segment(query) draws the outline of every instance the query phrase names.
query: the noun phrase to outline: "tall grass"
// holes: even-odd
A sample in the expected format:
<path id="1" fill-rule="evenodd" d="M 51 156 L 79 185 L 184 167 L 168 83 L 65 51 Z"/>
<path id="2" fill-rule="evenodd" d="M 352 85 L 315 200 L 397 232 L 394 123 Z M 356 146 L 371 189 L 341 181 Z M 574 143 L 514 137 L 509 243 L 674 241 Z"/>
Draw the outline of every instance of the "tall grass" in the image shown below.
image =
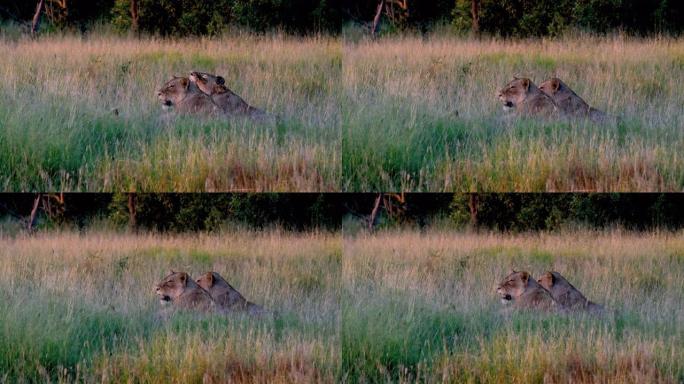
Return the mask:
<path id="1" fill-rule="evenodd" d="M 343 149 L 342 168 L 344 189 L 350 191 L 394 190 L 429 191 L 679 191 L 684 188 L 684 163 L 680 154 L 684 141 L 684 94 L 680 91 L 684 77 L 684 40 L 667 38 L 635 39 L 620 36 L 600 38 L 583 36 L 552 40 L 511 41 L 494 39 L 472 40 L 433 37 L 425 39 L 410 37 L 346 43 L 344 52 L 343 73 L 347 102 L 342 110 Z M 585 122 L 544 122 L 506 119 L 494 94 L 515 76 L 530 78 L 538 84 L 552 76 L 560 77 L 591 105 L 621 119 L 618 124 L 598 126 Z"/>
<path id="2" fill-rule="evenodd" d="M 279 191 L 320 191 L 339 190 L 340 162 L 339 98 L 341 86 L 341 44 L 330 38 L 295 39 L 281 36 L 259 37 L 246 35 L 216 40 L 195 39 L 171 40 L 119 38 L 102 34 L 84 37 L 64 36 L 46 37 L 37 41 L 0 39 L 0 125 L 0 189 L 14 191 L 54 190 L 75 191 L 203 191 L 205 187 L 217 190 Z M 156 96 L 156 90 L 173 76 L 187 75 L 193 69 L 224 75 L 229 87 L 250 103 L 279 117 L 276 123 L 256 123 L 242 119 L 226 120 L 166 119 Z"/>
<path id="3" fill-rule="evenodd" d="M 189 236 L 129 235 L 98 232 L 85 235 L 68 232 L 56 232 L 27 237 L 2 237 L 0 251 L 0 376 L 0 382 L 122 382 L 175 383 L 200 382 L 205 372 L 222 382 L 332 382 L 339 371 L 339 297 L 341 286 L 341 240 L 334 234 L 292 234 L 273 232 L 260 234 L 245 232 Z M 273 318 L 254 319 L 245 316 L 197 315 L 179 313 L 163 322 L 156 316 L 160 306 L 151 287 L 170 270 L 184 270 L 195 276 L 209 270 L 218 271 L 247 298 L 277 313 Z"/>
<path id="4" fill-rule="evenodd" d="M 517 235 L 435 233 L 421 234 L 412 230 L 346 237 L 344 241 L 343 274 L 344 287 L 341 335 L 342 372 L 349 382 L 411 382 L 498 383 L 502 382 L 599 383 L 681 382 L 684 378 L 684 259 L 684 238 L 682 234 L 649 234 L 573 232 L 559 234 Z M 502 312 L 494 286 L 512 269 L 530 271 L 535 277 L 547 270 L 558 270 L 589 298 L 604 305 L 608 313 L 603 317 Z"/>

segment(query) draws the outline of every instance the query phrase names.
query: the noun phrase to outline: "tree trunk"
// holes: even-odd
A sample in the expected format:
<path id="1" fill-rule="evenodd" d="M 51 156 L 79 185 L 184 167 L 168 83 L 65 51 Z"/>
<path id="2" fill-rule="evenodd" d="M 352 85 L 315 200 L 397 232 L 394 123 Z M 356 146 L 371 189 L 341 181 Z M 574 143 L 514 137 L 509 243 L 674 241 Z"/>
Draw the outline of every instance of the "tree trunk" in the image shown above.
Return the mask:
<path id="1" fill-rule="evenodd" d="M 137 227 L 136 210 L 137 197 L 135 193 L 129 193 L 128 196 L 128 200 L 129 222 L 129 228 L 134 231 Z"/>
<path id="2" fill-rule="evenodd" d="M 381 201 L 382 201 L 383 195 L 381 192 L 376 198 L 373 209 L 372 210 L 370 216 L 368 220 L 368 227 L 370 231 L 373 231 L 374 227 L 375 227 L 379 210 Z"/>
<path id="3" fill-rule="evenodd" d="M 36 10 L 34 15 L 32 21 L 31 35 L 34 36 L 36 35 L 40 26 L 40 24 L 43 8 L 44 8 L 45 0 L 39 0 L 39 1 L 36 6 Z"/>
<path id="4" fill-rule="evenodd" d="M 134 32 L 138 32 L 139 27 L 138 18 L 138 1 L 136 0 L 130 0 L 130 5 L 131 19 L 132 21 L 131 26 L 131 30 Z"/>
<path id="5" fill-rule="evenodd" d="M 477 228 L 478 224 L 478 217 L 477 219 L 478 211 L 478 204 L 479 206 L 478 195 L 475 193 L 471 193 L 469 197 L 470 222 L 471 227 L 473 228 Z"/>
<path id="6" fill-rule="evenodd" d="M 28 222 L 28 224 L 27 228 L 29 232 L 33 231 L 33 230 L 37 216 L 38 208 L 42 198 L 41 194 L 37 194 L 33 204 L 33 208 L 32 208 Z"/>
<path id="7" fill-rule="evenodd" d="M 383 9 L 385 6 L 385 0 L 381 0 L 378 5 L 375 16 L 373 20 L 371 32 L 372 32 L 372 37 L 374 38 L 376 37 L 378 32 L 379 32 L 380 21 Z"/>
<path id="8" fill-rule="evenodd" d="M 477 35 L 480 31 L 479 18 L 479 12 L 480 0 L 472 0 L 471 5 L 472 25 L 472 29 L 473 33 Z"/>

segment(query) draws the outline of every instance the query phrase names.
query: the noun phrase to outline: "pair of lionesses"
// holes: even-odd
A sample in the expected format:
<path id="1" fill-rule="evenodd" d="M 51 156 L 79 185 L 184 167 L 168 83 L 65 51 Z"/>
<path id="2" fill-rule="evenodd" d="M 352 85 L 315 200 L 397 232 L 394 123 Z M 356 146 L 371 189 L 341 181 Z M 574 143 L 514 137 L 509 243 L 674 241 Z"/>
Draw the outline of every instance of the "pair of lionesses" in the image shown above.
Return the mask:
<path id="1" fill-rule="evenodd" d="M 549 271 L 545 273 L 537 280 L 531 277 L 530 273 L 525 271 L 512 271 L 496 288 L 503 304 L 512 304 L 515 308 L 522 309 L 573 311 L 585 311 L 596 314 L 601 314 L 604 310 L 602 306 L 589 300 L 576 288 L 559 273 L 554 271 Z"/>
<path id="2" fill-rule="evenodd" d="M 216 311 L 224 313 L 235 312 L 243 312 L 253 315 L 262 315 L 267 313 L 261 306 L 248 301 L 217 272 L 207 272 L 194 281 L 187 272 L 172 272 L 153 287 L 162 304 L 170 304 L 177 308 L 193 310 L 205 312 L 210 311 Z"/>
<path id="3" fill-rule="evenodd" d="M 224 77 L 195 71 L 191 71 L 188 77 L 174 77 L 165 84 L 157 92 L 157 96 L 164 108 L 173 108 L 177 113 L 184 114 L 219 115 L 232 116 L 244 116 L 259 120 L 270 119 L 269 115 L 262 110 L 250 105 L 226 86 Z"/>
<path id="4" fill-rule="evenodd" d="M 226 86 L 224 77 L 203 72 L 191 71 L 189 77 L 175 77 L 166 83 L 156 94 L 164 107 L 172 107 L 179 113 L 215 114 L 220 112 L 228 116 L 246 116 L 256 119 L 262 119 L 270 117 L 262 110 L 251 106 Z M 565 117 L 580 118 L 588 118 L 594 122 L 604 123 L 610 120 L 605 113 L 590 106 L 560 79 L 555 77 L 543 82 L 538 88 L 529 78 L 516 78 L 497 93 L 497 97 L 503 104 L 505 109 L 514 109 L 521 115 L 540 115 L 550 117 L 559 113 Z"/>
<path id="5" fill-rule="evenodd" d="M 505 110 L 515 110 L 518 114 L 530 116 L 542 116 L 547 117 L 562 116 L 568 118 L 577 118 L 588 119 L 596 123 L 607 123 L 614 120 L 603 112 L 590 106 L 559 78 L 554 77 L 545 81 L 538 87 L 529 78 L 516 78 L 497 93 L 497 97 L 502 103 Z"/>

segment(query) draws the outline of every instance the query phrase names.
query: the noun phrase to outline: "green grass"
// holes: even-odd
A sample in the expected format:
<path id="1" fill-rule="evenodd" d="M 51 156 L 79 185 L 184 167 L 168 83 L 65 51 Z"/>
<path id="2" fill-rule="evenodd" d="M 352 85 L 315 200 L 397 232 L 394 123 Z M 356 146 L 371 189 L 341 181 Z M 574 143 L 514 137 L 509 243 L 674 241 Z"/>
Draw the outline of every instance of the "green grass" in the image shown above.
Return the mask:
<path id="1" fill-rule="evenodd" d="M 121 234 L 104 231 L 81 233 L 60 230 L 26 236 L 1 234 L 0 265 L 0 382 L 201 382 L 206 373 L 220 382 L 451 382 L 455 383 L 550 382 L 674 383 L 684 379 L 684 298 L 684 238 L 681 233 L 573 232 L 506 235 L 404 230 L 345 236 L 324 233 L 248 232 L 185 235 Z M 259 318 L 178 312 L 169 317 L 159 317 L 160 306 L 151 287 L 171 269 L 188 271 L 193 277 L 208 270 L 218 271 L 247 298 L 277 313 L 272 317 Z M 590 299 L 607 307 L 605 317 L 503 311 L 493 287 L 510 269 L 527 270 L 536 277 L 547 270 L 558 270 Z"/>
<path id="2" fill-rule="evenodd" d="M 401 231 L 346 237 L 344 241 L 343 281 L 345 289 L 342 312 L 341 342 L 342 373 L 348 382 L 419 382 L 488 383 L 511 382 L 539 383 L 646 382 L 678 382 L 684 379 L 684 330 L 681 326 L 684 316 L 681 292 L 684 288 L 681 259 L 667 256 L 680 254 L 684 248 L 683 234 L 569 233 L 549 235 L 487 235 Z M 579 314 L 547 314 L 503 311 L 495 292 L 495 286 L 512 268 L 529 271 L 536 276 L 547 270 L 558 270 L 591 299 L 606 306 L 607 314 L 601 318 Z"/>
<path id="3" fill-rule="evenodd" d="M 684 99 L 677 86 L 682 80 L 681 62 L 684 46 L 681 39 L 576 38 L 545 41 L 462 40 L 434 36 L 430 39 L 400 38 L 346 44 L 343 68 L 347 102 L 342 109 L 342 169 L 344 190 L 352 191 L 680 191 L 684 186 L 684 164 L 679 153 L 684 141 L 682 122 Z M 516 120 L 506 118 L 494 94 L 515 76 L 528 77 L 538 84 L 554 75 L 560 77 L 591 105 L 620 118 L 620 123 L 597 126 L 588 122 Z"/>
<path id="4" fill-rule="evenodd" d="M 5 100 L 0 107 L 0 189 L 8 191 L 62 190 L 67 191 L 204 191 L 208 184 L 212 190 L 284 191 L 339 191 L 340 161 L 338 97 L 341 93 L 341 48 L 338 42 L 324 38 L 301 39 L 247 36 L 217 40 L 137 40 L 104 36 L 76 37 L 46 37 L 37 42 L 28 39 L 0 40 L 0 50 L 9 53 L 0 57 L 0 98 Z M 173 75 L 187 75 L 193 69 L 224 75 L 228 86 L 250 103 L 279 117 L 276 123 L 257 123 L 242 119 L 226 119 L 166 118 L 154 92 Z M 111 112 L 118 108 L 119 117 Z"/>
<path id="5" fill-rule="evenodd" d="M 122 383 L 131 381 L 151 383 L 172 382 L 200 382 L 206 373 L 217 379 L 237 382 L 331 382 L 339 373 L 339 352 L 338 329 L 341 264 L 340 239 L 333 234 L 237 233 L 203 236 L 122 235 L 103 232 L 80 237 L 77 233 L 64 232 L 25 237 L 3 237 L 0 253 L 0 271 L 4 277 L 0 285 L 0 382 L 91 382 Z M 185 270 L 195 276 L 208 270 L 218 271 L 246 297 L 276 313 L 275 317 L 253 318 L 244 315 L 221 316 L 179 312 L 165 320 L 159 320 L 160 305 L 151 287 L 170 270 Z"/>
<path id="6" fill-rule="evenodd" d="M 295 38 L 280 36 L 228 36 L 218 39 L 159 40 L 94 35 L 84 38 L 71 36 L 47 37 L 37 41 L 13 37 L 0 38 L 0 48 L 9 54 L 0 57 L 0 153 L 0 189 L 8 191 L 204 191 L 503 191 L 681 191 L 684 187 L 684 164 L 679 153 L 684 145 L 682 79 L 684 48 L 681 39 L 582 36 L 555 40 L 468 40 L 442 36 L 389 38 L 354 42 L 332 37 Z M 276 123 L 165 118 L 153 92 L 173 75 L 185 74 L 192 69 L 222 74 L 230 87 L 252 104 L 280 117 Z M 517 120 L 505 119 L 494 93 L 515 76 L 528 76 L 538 83 L 552 76 L 559 76 L 590 104 L 620 118 L 619 123 L 597 126 L 586 122 Z"/>

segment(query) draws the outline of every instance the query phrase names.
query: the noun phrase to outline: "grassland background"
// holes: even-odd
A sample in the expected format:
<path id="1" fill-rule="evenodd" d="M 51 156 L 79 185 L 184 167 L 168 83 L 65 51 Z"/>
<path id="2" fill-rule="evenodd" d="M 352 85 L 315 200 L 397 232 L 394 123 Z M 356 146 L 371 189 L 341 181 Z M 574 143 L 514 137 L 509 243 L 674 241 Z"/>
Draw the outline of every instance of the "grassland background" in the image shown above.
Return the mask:
<path id="1" fill-rule="evenodd" d="M 343 76 L 348 104 L 342 107 L 343 141 L 342 169 L 344 190 L 351 191 L 646 191 L 681 191 L 684 187 L 684 162 L 680 156 L 684 141 L 684 95 L 681 91 L 684 80 L 684 40 L 667 38 L 636 39 L 619 36 L 602 37 L 572 36 L 555 40 L 468 40 L 434 36 L 430 38 L 409 37 L 372 41 L 347 42 L 343 57 Z M 505 119 L 495 93 L 515 77 L 530 77 L 537 84 L 553 76 L 560 77 L 591 105 L 621 118 L 620 125 L 597 126 L 583 122 L 548 123 Z"/>
<path id="2" fill-rule="evenodd" d="M 192 39 L 175 40 L 139 39 L 94 34 L 86 36 L 52 36 L 38 40 L 5 38 L 0 40 L 0 133 L 0 189 L 7 191 L 202 191 L 209 177 L 217 190 L 280 191 L 322 191 L 339 190 L 340 167 L 339 92 L 341 85 L 341 45 L 331 38 L 294 39 L 282 36 L 259 37 L 247 35 L 218 40 Z M 230 88 L 250 103 L 280 117 L 278 123 L 260 124 L 241 119 L 229 121 L 186 118 L 175 120 L 162 118 L 162 110 L 155 91 L 173 76 L 187 75 L 192 69 L 221 74 Z M 110 113 L 114 107 L 120 111 L 119 118 Z"/>
<path id="3" fill-rule="evenodd" d="M 95 33 L 87 36 L 51 36 L 35 41 L 6 35 L 0 42 L 0 98 L 0 189 L 7 191 L 202 191 L 209 186 L 216 190 L 265 191 L 680 191 L 684 189 L 684 162 L 679 154 L 684 144 L 683 122 L 684 44 L 683 39 L 574 36 L 552 40 L 473 40 L 434 35 L 423 37 L 390 37 L 376 41 L 354 38 L 230 35 L 217 39 L 136 39 Z M 258 124 L 243 120 L 164 119 L 154 93 L 169 77 L 197 69 L 226 76 L 228 86 L 253 104 L 281 117 L 278 123 Z M 620 124 L 598 126 L 583 122 L 547 122 L 505 119 L 494 94 L 514 76 L 528 76 L 538 83 L 551 76 L 559 76 L 592 105 L 620 118 Z M 110 109 L 117 108 L 122 114 L 115 118 Z"/>
<path id="4" fill-rule="evenodd" d="M 684 296 L 684 237 L 683 233 L 639 234 L 619 232 L 571 232 L 555 234 L 507 235 L 398 231 L 366 235 L 348 236 L 344 238 L 343 271 L 344 297 L 341 316 L 342 372 L 349 382 L 375 382 L 534 383 L 606 383 L 681 382 L 684 378 Z M 604 305 L 609 313 L 604 317 L 595 318 L 578 315 L 540 315 L 520 313 L 504 314 L 495 291 L 496 284 L 512 269 L 530 271 L 535 277 L 547 270 L 558 270 L 590 299 Z"/>
<path id="5" fill-rule="evenodd" d="M 209 372 L 217 379 L 238 382 L 330 382 L 339 372 L 339 303 L 341 268 L 341 238 L 333 234 L 287 234 L 273 231 L 259 234 L 243 232 L 208 235 L 129 235 L 107 232 L 83 234 L 67 231 L 39 234 L 32 237 L 2 237 L 0 252 L 0 335 L 0 382 L 113 382 L 178 383 L 201 382 L 204 373 Z M 163 322 L 156 319 L 160 305 L 151 287 L 172 269 L 186 271 L 194 276 L 209 270 L 218 271 L 247 298 L 279 314 L 273 318 L 255 319 L 242 316 L 194 316 L 178 314 Z"/>

